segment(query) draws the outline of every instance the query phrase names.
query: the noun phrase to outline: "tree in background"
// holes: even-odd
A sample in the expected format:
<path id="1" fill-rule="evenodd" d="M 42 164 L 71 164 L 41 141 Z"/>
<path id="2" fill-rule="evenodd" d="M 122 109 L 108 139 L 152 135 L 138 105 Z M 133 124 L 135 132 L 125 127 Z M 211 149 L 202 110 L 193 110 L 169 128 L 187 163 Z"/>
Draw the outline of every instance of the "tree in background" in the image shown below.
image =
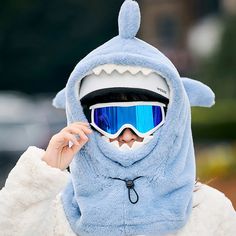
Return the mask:
<path id="1" fill-rule="evenodd" d="M 212 87 L 217 96 L 215 97 L 218 99 L 236 99 L 236 42 L 236 32 L 235 28 L 236 22 L 236 16 L 232 16 L 225 19 L 224 30 L 220 46 L 213 56 L 207 59 L 202 66 L 202 77 L 205 82 Z"/>
<path id="2" fill-rule="evenodd" d="M 110 1 L 104 0 L 49 0 L 9 0 L 1 3 L 0 13 L 1 17 L 0 22 L 0 69 L 1 85 L 0 90 L 19 90 L 28 93 L 55 92 L 64 87 L 70 73 L 78 61 L 84 57 L 90 51 L 117 34 L 117 18 L 119 8 L 123 0 Z"/>
<path id="3" fill-rule="evenodd" d="M 204 60 L 201 66 L 199 75 L 196 76 L 212 88 L 216 95 L 216 105 L 212 108 L 210 110 L 202 108 L 197 108 L 193 109 L 193 132 L 196 138 L 211 140 L 228 140 L 234 141 L 236 138 L 236 66 L 236 30 L 235 32 L 236 16 L 230 16 L 224 18 L 224 27 L 220 45 L 212 56 Z"/>

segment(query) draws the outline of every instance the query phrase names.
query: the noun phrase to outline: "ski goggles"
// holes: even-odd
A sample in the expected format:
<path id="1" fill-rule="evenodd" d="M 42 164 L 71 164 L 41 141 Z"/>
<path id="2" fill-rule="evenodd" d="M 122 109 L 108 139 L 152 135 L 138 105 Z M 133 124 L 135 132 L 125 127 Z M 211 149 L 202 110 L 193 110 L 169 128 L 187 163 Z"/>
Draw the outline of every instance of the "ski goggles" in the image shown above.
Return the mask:
<path id="1" fill-rule="evenodd" d="M 144 137 L 148 136 L 158 129 L 165 121 L 165 115 L 164 110 L 165 104 L 157 102 L 124 102 L 120 103 L 109 103 L 97 104 L 90 107 L 91 111 L 91 125 L 98 131 L 107 137 L 113 139 L 119 136 L 120 133 L 126 128 L 130 128 L 139 136 L 144 138 Z"/>

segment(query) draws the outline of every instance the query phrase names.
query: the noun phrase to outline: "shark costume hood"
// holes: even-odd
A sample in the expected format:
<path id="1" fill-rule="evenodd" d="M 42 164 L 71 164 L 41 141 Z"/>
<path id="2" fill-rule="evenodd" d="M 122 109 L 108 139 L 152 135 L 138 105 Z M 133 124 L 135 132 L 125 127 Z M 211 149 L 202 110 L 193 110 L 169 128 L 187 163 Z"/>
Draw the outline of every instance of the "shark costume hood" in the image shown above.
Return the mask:
<path id="1" fill-rule="evenodd" d="M 65 213 L 73 231 L 80 236 L 95 236 L 149 235 L 164 235 L 168 233 L 177 231 L 186 224 L 192 209 L 192 197 L 195 180 L 195 160 L 191 129 L 191 106 L 202 106 L 209 107 L 214 104 L 214 94 L 210 88 L 200 82 L 186 78 L 181 78 L 173 64 L 160 51 L 136 37 L 140 24 L 140 11 L 137 2 L 130 0 L 126 0 L 122 5 L 119 15 L 119 35 L 93 51 L 79 62 L 71 74 L 65 88 L 57 94 L 53 102 L 54 106 L 58 108 L 65 108 L 68 124 L 79 121 L 88 122 L 83 112 L 78 93 L 81 80 L 99 66 L 109 64 L 146 68 L 150 69 L 165 79 L 170 89 L 170 101 L 168 107 L 165 124 L 154 133 L 152 139 L 141 148 L 134 150 L 121 151 L 106 142 L 96 130 L 90 135 L 88 143 L 76 154 L 70 166 L 71 178 L 62 195 L 62 201 Z"/>

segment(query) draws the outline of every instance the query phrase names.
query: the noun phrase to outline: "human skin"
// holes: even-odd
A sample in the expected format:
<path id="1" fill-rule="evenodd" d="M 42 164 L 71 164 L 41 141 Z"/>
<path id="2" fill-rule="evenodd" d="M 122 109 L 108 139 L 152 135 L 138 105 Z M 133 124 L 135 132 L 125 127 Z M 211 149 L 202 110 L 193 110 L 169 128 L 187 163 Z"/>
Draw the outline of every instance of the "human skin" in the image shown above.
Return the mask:
<path id="1" fill-rule="evenodd" d="M 127 128 L 122 131 L 122 132 L 117 138 L 113 139 L 108 139 L 111 141 L 109 142 L 118 141 L 120 147 L 121 146 L 124 144 L 126 144 L 130 147 L 132 147 L 132 146 L 135 141 L 140 142 L 144 141 L 143 140 L 143 138 L 139 137 L 135 132 L 128 128 Z"/>
<path id="2" fill-rule="evenodd" d="M 42 160 L 46 162 L 49 166 L 57 168 L 64 170 L 68 167 L 76 153 L 86 144 L 89 139 L 88 136 L 93 131 L 89 128 L 89 124 L 82 122 L 75 122 L 62 129 L 60 132 L 52 136 Z M 73 144 L 70 148 L 69 144 L 69 140 Z M 79 138 L 75 138 L 77 137 L 74 135 L 79 135 Z"/>
<path id="3" fill-rule="evenodd" d="M 89 128 L 89 124 L 84 122 L 75 122 L 62 129 L 61 131 L 53 136 L 49 142 L 48 146 L 42 160 L 46 162 L 49 166 L 63 170 L 65 170 L 69 166 L 75 155 L 88 141 L 89 139 L 88 135 L 94 132 Z M 127 144 L 130 148 L 135 141 L 142 142 L 144 139 L 136 135 L 131 129 L 127 128 L 115 139 L 108 139 L 112 142 L 117 140 L 120 146 Z M 73 143 L 73 144 L 70 148 L 69 141 Z M 77 134 L 80 138 L 75 138 Z"/>

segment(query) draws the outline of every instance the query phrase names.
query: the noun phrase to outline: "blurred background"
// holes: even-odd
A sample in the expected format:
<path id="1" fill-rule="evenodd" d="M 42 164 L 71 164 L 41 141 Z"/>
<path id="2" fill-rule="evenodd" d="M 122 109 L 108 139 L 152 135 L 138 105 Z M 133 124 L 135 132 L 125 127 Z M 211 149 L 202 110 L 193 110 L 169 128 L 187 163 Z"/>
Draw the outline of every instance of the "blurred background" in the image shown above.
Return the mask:
<path id="1" fill-rule="evenodd" d="M 123 0 L 49 0 L 8 0 L 1 2 L 0 15 L 0 136 L 0 188 L 4 185 L 7 175 L 23 152 L 31 145 L 46 148 L 50 137 L 66 125 L 64 110 L 53 109 L 51 102 L 56 93 L 64 87 L 71 72 L 76 64 L 91 51 L 117 34 L 117 16 Z M 196 152 L 197 170 L 197 175 L 200 181 L 215 187 L 224 192 L 232 201 L 236 208 L 236 42 L 236 0 L 139 0 L 142 17 L 142 22 L 138 37 L 155 46 L 168 56 L 176 66 L 182 76 L 193 78 L 203 82 L 210 86 L 216 94 L 216 105 L 212 108 L 192 108 L 192 126 Z"/>

